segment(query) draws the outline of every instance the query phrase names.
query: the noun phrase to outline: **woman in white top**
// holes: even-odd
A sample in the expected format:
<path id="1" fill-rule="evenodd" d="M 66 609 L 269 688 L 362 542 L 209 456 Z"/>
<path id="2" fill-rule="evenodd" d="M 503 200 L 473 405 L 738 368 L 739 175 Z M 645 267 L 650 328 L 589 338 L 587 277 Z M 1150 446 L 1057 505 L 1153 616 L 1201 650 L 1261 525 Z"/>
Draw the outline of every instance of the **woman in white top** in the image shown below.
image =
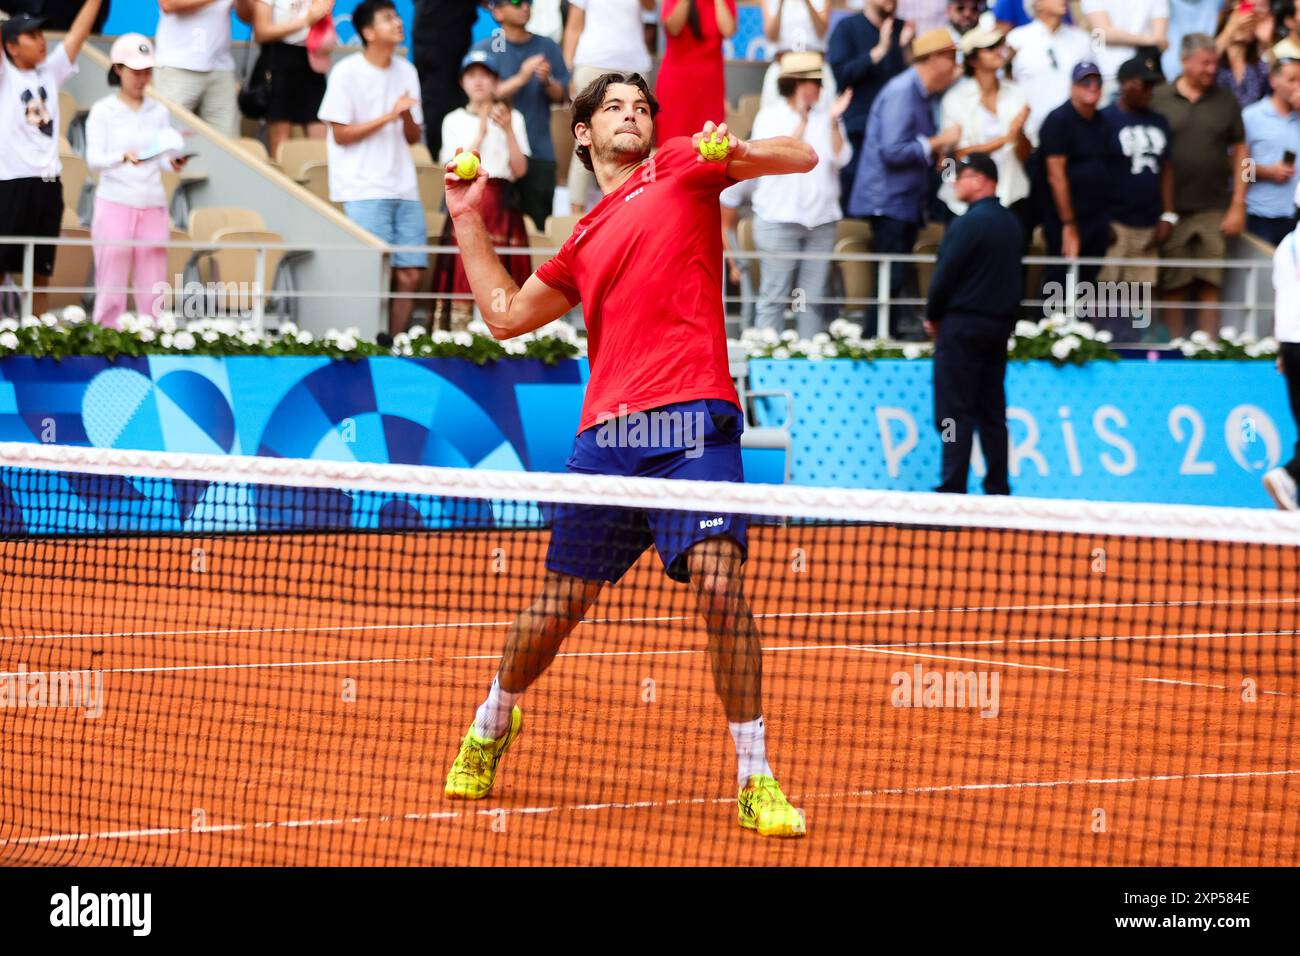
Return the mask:
<path id="1" fill-rule="evenodd" d="M 157 315 L 165 303 L 167 251 L 170 229 L 161 171 L 166 167 L 178 172 L 186 159 L 175 154 L 180 136 L 171 128 L 169 111 L 157 101 L 143 96 L 154 66 L 154 51 L 149 39 L 140 34 L 124 34 L 113 43 L 108 83 L 119 91 L 96 102 L 90 110 L 86 127 L 86 161 L 90 170 L 99 174 L 92 224 L 96 286 L 94 321 L 114 328 L 127 303 L 128 279 L 134 278 L 136 312 Z M 151 244 L 146 246 L 105 245 L 101 243 L 132 240 Z"/>
<path id="2" fill-rule="evenodd" d="M 442 122 L 442 143 L 438 162 L 445 167 L 459 151 L 473 151 L 479 154 L 480 166 L 489 178 L 479 211 L 495 247 L 527 248 L 530 244 L 522 211 L 512 184 L 526 174 L 530 149 L 523 114 L 495 98 L 500 69 L 491 53 L 474 49 L 461 61 L 461 85 L 469 101 L 466 106 L 448 113 Z M 439 254 L 434 266 L 433 287 L 434 293 L 470 295 L 472 291 L 459 254 Z M 472 316 L 472 299 L 450 300 L 435 300 L 433 324 L 437 327 L 445 314 L 453 331 L 466 327 Z M 532 273 L 529 255 L 506 255 L 505 266 L 520 287 Z M 452 219 L 447 217 L 438 245 L 453 246 L 457 245 Z"/>
<path id="3" fill-rule="evenodd" d="M 761 7 L 764 37 L 775 45 L 775 56 L 765 75 L 761 91 L 760 109 L 776 104 L 782 99 L 777 87 L 782 55 L 788 52 L 825 52 L 829 25 L 830 0 L 763 0 Z M 822 85 L 822 106 L 828 110 L 835 99 L 836 92 L 832 72 L 828 66 L 823 70 Z"/>
<path id="4" fill-rule="evenodd" d="M 655 0 L 571 0 L 563 37 L 562 52 L 571 76 L 570 97 L 576 97 L 586 86 L 605 73 L 638 73 L 648 78 L 651 68 L 651 59 L 644 37 L 642 13 L 656 10 Z M 567 184 L 572 213 L 579 216 L 587 211 L 595 176 L 579 162 L 570 162 Z"/>
<path id="5" fill-rule="evenodd" d="M 253 12 L 254 38 L 262 46 L 261 61 L 270 78 L 266 112 L 268 148 L 272 158 L 277 158 L 279 145 L 290 136 L 293 125 L 301 125 L 310 139 L 326 139 L 326 127 L 317 117 L 326 87 L 326 77 L 311 67 L 305 43 L 309 30 L 320 20 L 332 14 L 334 0 L 256 0 Z"/>
<path id="6" fill-rule="evenodd" d="M 232 47 L 231 11 L 244 23 L 252 22 L 254 0 L 157 0 L 161 13 L 155 34 L 156 62 L 153 84 L 156 92 L 195 113 L 227 137 L 239 137 L 239 112 L 237 106 L 237 82 Z"/>
<path id="7" fill-rule="evenodd" d="M 1030 112 L 1026 99 L 1016 83 L 999 78 L 1009 58 L 1004 35 L 997 29 L 992 13 L 985 13 L 977 26 L 962 37 L 960 48 L 964 57 L 963 67 L 966 77 L 950 88 L 941 101 L 940 129 L 956 123 L 962 129 L 955 155 L 957 160 L 975 151 L 990 154 L 998 168 L 997 197 L 1001 203 L 1015 213 L 1025 228 L 1025 239 L 1027 244 L 1032 224 L 1029 195 L 1030 183 L 1024 164 L 1033 149 L 1023 129 Z M 955 197 L 952 176 L 944 175 L 939 195 L 956 216 L 964 213 L 967 205 Z"/>
<path id="8" fill-rule="evenodd" d="M 792 290 L 801 290 L 808 301 L 795 304 L 799 336 L 806 339 L 825 329 L 824 299 L 841 210 L 840 201 L 840 171 L 853 155 L 841 118 L 853 94 L 846 89 L 828 112 L 820 104 L 824 57 L 818 52 L 791 52 L 782 56 L 779 88 L 785 99 L 757 113 L 752 133 L 754 140 L 787 135 L 808 143 L 820 157 L 817 166 L 808 173 L 760 177 L 752 189 L 754 243 L 760 253 L 805 253 L 810 259 L 760 257 L 761 284 L 755 315 L 755 326 L 781 332 Z M 731 206 L 750 184 L 740 183 L 723 192 L 722 204 Z"/>

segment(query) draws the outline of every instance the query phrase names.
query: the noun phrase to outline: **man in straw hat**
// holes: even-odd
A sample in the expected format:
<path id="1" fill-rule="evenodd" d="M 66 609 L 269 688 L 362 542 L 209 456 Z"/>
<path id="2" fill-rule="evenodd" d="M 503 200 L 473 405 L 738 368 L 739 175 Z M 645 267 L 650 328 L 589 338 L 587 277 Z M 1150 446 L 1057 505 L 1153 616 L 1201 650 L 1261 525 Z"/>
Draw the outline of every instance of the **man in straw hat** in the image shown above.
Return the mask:
<path id="1" fill-rule="evenodd" d="M 943 155 L 958 144 L 962 130 L 955 123 L 938 133 L 934 116 L 936 99 L 957 79 L 956 47 L 947 29 L 940 27 L 920 35 L 912 44 L 913 65 L 884 86 L 872 107 L 853 189 L 848 201 L 848 215 L 871 219 L 873 253 L 912 253 L 932 189 L 932 176 Z M 908 264 L 897 264 L 891 270 L 890 295 L 893 300 L 915 290 L 914 269 Z M 894 329 L 909 334 L 918 333 L 913 310 L 894 309 L 904 319 Z"/>

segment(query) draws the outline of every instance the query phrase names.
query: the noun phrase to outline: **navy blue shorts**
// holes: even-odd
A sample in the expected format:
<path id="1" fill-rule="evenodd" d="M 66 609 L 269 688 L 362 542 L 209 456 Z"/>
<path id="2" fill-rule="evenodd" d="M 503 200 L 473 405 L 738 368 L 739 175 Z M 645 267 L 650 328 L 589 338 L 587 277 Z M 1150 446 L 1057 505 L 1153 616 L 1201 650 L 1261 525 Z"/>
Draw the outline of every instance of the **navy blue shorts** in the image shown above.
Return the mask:
<path id="1" fill-rule="evenodd" d="M 572 473 L 743 482 L 740 439 L 744 426 L 739 408 L 727 401 L 709 399 L 674 404 L 613 419 L 580 432 L 566 467 Z M 551 524 L 551 536 L 546 559 L 546 569 L 588 580 L 617 582 L 652 543 L 656 547 L 669 578 L 683 582 L 690 580 L 685 556 L 690 547 L 705 539 L 726 536 L 740 545 L 743 561 L 747 550 L 747 518 L 715 512 L 666 511 L 569 504 L 546 507 Z"/>

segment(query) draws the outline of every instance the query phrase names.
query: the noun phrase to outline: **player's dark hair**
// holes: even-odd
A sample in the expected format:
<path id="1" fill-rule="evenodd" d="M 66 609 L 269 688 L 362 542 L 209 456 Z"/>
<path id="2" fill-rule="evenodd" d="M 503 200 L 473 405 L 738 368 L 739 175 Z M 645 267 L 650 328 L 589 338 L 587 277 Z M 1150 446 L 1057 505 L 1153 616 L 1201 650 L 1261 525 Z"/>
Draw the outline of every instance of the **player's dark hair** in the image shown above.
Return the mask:
<path id="1" fill-rule="evenodd" d="M 644 77 L 637 73 L 606 73 L 597 78 L 578 94 L 572 103 L 571 132 L 580 123 L 589 127 L 596 109 L 602 104 L 609 86 L 616 84 L 634 85 L 644 96 L 649 106 L 652 121 L 659 111 L 659 105 Z M 575 154 L 586 169 L 593 170 L 589 148 L 578 142 L 575 146 Z"/>
<path id="2" fill-rule="evenodd" d="M 351 21 L 357 37 L 361 39 L 364 48 L 367 44 L 364 35 L 364 29 L 372 25 L 376 14 L 381 10 L 388 9 L 396 10 L 395 4 L 390 0 L 364 0 L 355 8 L 351 16 Z"/>

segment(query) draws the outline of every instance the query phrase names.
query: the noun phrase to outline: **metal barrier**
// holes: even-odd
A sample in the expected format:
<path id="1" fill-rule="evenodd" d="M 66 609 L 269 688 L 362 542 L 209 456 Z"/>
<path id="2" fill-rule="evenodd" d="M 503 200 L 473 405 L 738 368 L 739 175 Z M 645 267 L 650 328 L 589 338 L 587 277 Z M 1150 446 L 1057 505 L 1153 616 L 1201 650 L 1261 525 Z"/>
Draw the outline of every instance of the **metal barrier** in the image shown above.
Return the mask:
<path id="1" fill-rule="evenodd" d="M 192 250 L 186 266 L 226 250 L 252 250 L 255 254 L 252 278 L 238 297 L 250 305 L 239 313 L 259 328 L 265 325 L 269 303 L 275 303 L 274 317 L 281 321 L 296 314 L 301 301 L 355 297 L 373 307 L 376 295 L 382 300 L 399 296 L 389 288 L 390 256 L 397 251 L 455 255 L 456 247 L 438 246 L 387 247 L 379 293 L 298 289 L 293 277 L 294 262 L 318 252 L 352 250 L 348 244 L 260 243 L 219 243 L 173 240 L 162 245 L 168 250 Z M 1080 289 L 1079 269 L 1090 266 L 1177 268 L 1210 267 L 1226 269 L 1224 289 L 1240 287 L 1241 298 L 1209 303 L 1153 300 L 1148 304 L 1154 309 L 1181 308 L 1217 311 L 1222 328 L 1225 318 L 1240 318 L 1243 330 L 1261 337 L 1271 325 L 1272 296 L 1260 292 L 1271 287 L 1271 261 L 1233 258 L 1229 260 L 1064 258 L 1028 256 L 1022 260 L 1025 267 L 1066 266 L 1066 288 Z M 726 255 L 742 263 L 770 260 L 829 259 L 839 267 L 853 263 L 875 264 L 875 295 L 866 297 L 834 296 L 803 296 L 802 303 L 828 306 L 826 318 L 875 313 L 875 337 L 886 340 L 894 338 L 896 308 L 925 306 L 925 297 L 890 297 L 891 271 L 902 264 L 924 265 L 935 263 L 935 255 L 843 252 L 833 254 L 771 253 L 736 249 Z M 36 286 L 34 268 L 35 246 L 83 247 L 101 244 L 90 238 L 64 237 L 0 237 L 0 246 L 23 246 L 23 271 L 9 291 L 19 297 L 22 314 L 32 313 L 35 294 L 81 295 L 87 301 L 99 290 L 92 282 L 86 285 Z M 473 296 L 420 291 L 399 294 L 417 302 L 472 301 Z M 557 249 L 498 248 L 501 256 L 522 255 L 541 258 L 553 255 Z M 725 305 L 743 307 L 758 300 L 751 282 L 739 296 L 724 296 Z M 1026 316 L 1042 310 L 1052 301 L 1041 297 L 1021 300 Z M 281 262 L 274 275 L 267 275 L 269 253 L 281 253 Z M 114 241 L 105 245 L 158 248 L 157 244 L 138 241 Z M 1066 295 L 1064 313 L 1076 318 L 1075 297 Z M 728 314 L 728 324 L 738 331 L 742 323 L 738 315 Z M 128 294 L 134 289 L 114 289 Z"/>

